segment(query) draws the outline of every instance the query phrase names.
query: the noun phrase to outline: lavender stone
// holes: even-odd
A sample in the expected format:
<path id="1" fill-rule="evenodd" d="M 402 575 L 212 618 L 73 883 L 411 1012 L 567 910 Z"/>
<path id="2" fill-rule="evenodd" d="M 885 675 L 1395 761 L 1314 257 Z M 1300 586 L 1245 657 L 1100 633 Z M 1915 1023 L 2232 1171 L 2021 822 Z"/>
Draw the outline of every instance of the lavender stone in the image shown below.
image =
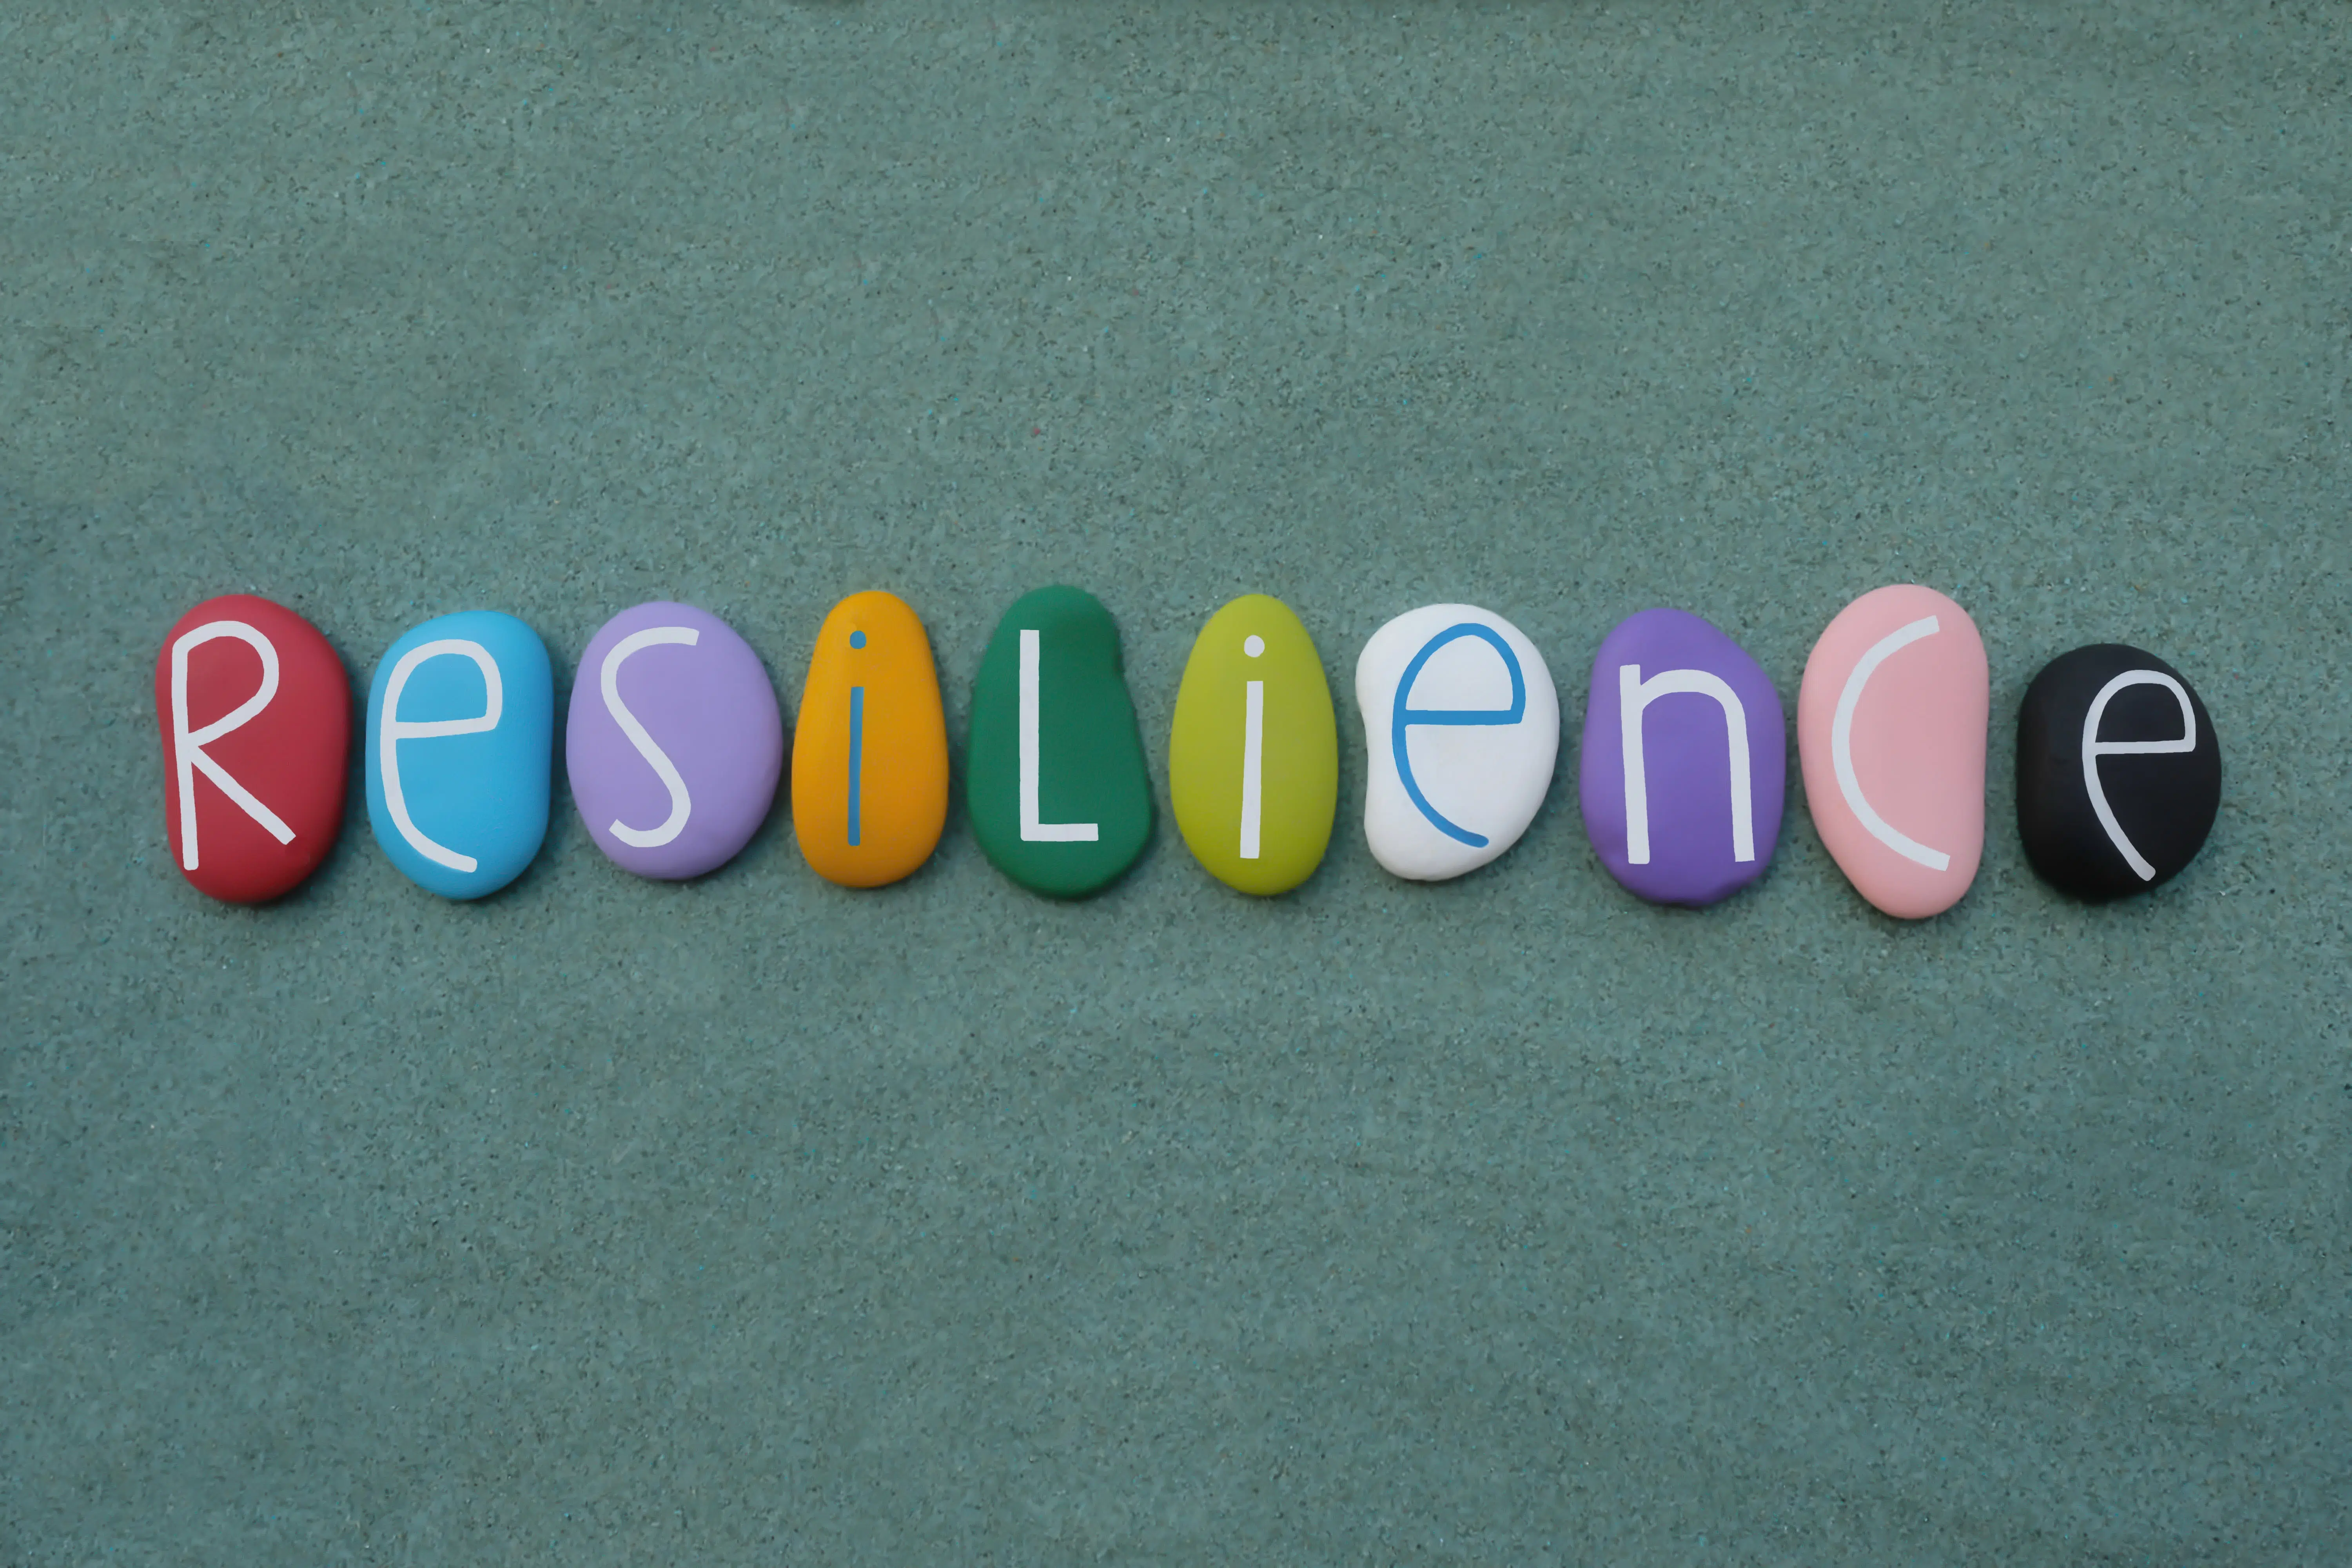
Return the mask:
<path id="1" fill-rule="evenodd" d="M 756 654 L 731 627 L 705 611 L 683 604 L 658 602 L 637 605 L 614 617 L 591 639 L 576 671 L 569 714 L 566 759 L 574 799 L 593 840 L 613 862 L 640 876 L 671 880 L 698 876 L 726 863 L 748 843 L 770 810 L 782 765 L 782 725 L 774 691 Z"/>

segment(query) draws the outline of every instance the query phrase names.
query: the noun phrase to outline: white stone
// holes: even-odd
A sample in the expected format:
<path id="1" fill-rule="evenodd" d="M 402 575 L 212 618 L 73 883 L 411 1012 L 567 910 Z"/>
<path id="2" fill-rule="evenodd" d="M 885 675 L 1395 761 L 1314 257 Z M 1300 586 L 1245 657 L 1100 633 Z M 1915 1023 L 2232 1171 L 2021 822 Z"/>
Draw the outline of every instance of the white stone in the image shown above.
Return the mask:
<path id="1" fill-rule="evenodd" d="M 1440 880 L 1462 875 L 1500 856 L 1524 833 L 1549 791 L 1557 756 L 1559 729 L 1558 694 L 1543 658 L 1526 636 L 1502 617 L 1472 605 L 1444 605 L 1422 607 L 1390 621 L 1369 640 L 1357 663 L 1356 688 L 1367 743 L 1366 839 L 1376 859 L 1393 875 L 1415 880 Z M 1522 699 L 1517 719 L 1506 721 L 1514 705 L 1512 662 L 1517 664 Z M 1404 770 L 1399 767 L 1398 726 L 1402 716 Z M 1400 702 L 1400 688 L 1410 673 L 1412 685 Z"/>

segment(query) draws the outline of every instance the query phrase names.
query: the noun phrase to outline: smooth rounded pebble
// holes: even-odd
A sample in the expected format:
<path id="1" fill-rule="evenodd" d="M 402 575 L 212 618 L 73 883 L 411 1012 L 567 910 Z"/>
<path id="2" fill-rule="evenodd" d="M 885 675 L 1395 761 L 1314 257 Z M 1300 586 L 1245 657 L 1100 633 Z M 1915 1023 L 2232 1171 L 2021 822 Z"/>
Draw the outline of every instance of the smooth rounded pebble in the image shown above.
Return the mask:
<path id="1" fill-rule="evenodd" d="M 192 886 L 214 898 L 240 904 L 282 896 L 309 877 L 327 857 L 341 831 L 346 791 L 352 721 L 350 684 L 342 664 L 323 636 L 297 613 L 257 595 L 231 595 L 202 602 L 173 624 L 156 659 L 154 690 L 164 755 L 166 826 L 173 861 Z"/>
<path id="2" fill-rule="evenodd" d="M 1135 863 L 1150 837 L 1151 794 L 1133 704 L 1126 685 L 1118 628 L 1105 606 L 1074 586 L 1052 586 L 1026 594 L 1006 611 L 984 653 L 975 682 L 967 748 L 967 799 L 975 839 L 992 862 L 1010 879 L 1032 890 L 1055 897 L 1081 897 L 1107 887 Z"/>
<path id="3" fill-rule="evenodd" d="M 1559 748 L 1559 709 L 1556 687 L 1535 644 L 1503 617 L 1474 605 L 1441 605 L 1412 610 L 1385 624 L 1368 642 L 1357 662 L 1356 692 L 1367 735 L 1366 840 L 1377 861 L 1394 875 L 1418 881 L 1458 877 L 1499 857 L 1525 833 L 1549 788 Z"/>
<path id="4" fill-rule="evenodd" d="M 942 702 L 932 651 L 921 621 L 905 602 L 887 592 L 867 591 L 846 597 L 830 612 L 818 633 L 797 716 L 793 761 L 793 812 L 796 837 L 805 858 L 816 873 L 839 885 L 869 889 L 909 876 L 931 856 L 944 828 L 950 795 L 949 756 Z"/>
<path id="5" fill-rule="evenodd" d="M 2043 880 L 2075 897 L 2097 901 L 2147 890 L 2179 874 L 2202 848 L 2218 815 L 2221 785 L 2221 754 L 2214 725 L 2197 691 L 2179 670 L 2153 655 L 2121 644 L 2079 647 L 2054 659 L 2033 679 L 2020 709 L 2016 811 L 2028 859 Z"/>
<path id="6" fill-rule="evenodd" d="M 1966 893 L 1979 868 L 1984 842 L 1986 753 L 1990 705 L 1989 665 L 1982 640 L 1971 618 L 1951 599 L 1922 585 L 1902 584 L 1878 588 L 1854 600 L 1829 623 L 1809 657 L 1798 700 L 1798 735 L 1809 812 L 1826 849 L 1861 895 L 1883 912 L 1903 919 L 1924 919 L 1949 908 Z"/>
<path id="7" fill-rule="evenodd" d="M 368 707 L 365 774 L 370 823 L 375 837 L 395 866 L 419 885 L 444 897 L 466 900 L 496 892 L 520 875 L 540 850 L 548 826 L 553 724 L 552 676 L 544 644 L 527 624 L 504 613 L 476 611 L 441 616 L 414 628 L 392 644 L 375 668 Z"/>
<path id="8" fill-rule="evenodd" d="M 1631 616 L 1610 633 L 1595 656 L 1580 749 L 1580 792 L 1587 835 L 1605 868 L 1626 889 L 1654 902 L 1698 907 L 1719 901 L 1762 876 L 1775 850 L 1783 811 L 1786 766 L 1785 717 L 1777 692 L 1762 668 L 1732 638 L 1695 614 L 1658 607 Z"/>
<path id="9" fill-rule="evenodd" d="M 1175 819 L 1189 847 L 1209 873 L 1241 891 L 1263 895 L 1284 893 L 1308 879 L 1321 861 L 1331 837 L 1338 798 L 1338 737 L 1332 698 L 1319 656 L 1307 629 L 1286 605 L 1265 595 L 1250 595 L 1234 600 L 1210 617 L 1193 645 L 1177 697 L 1170 737 L 1170 791 Z"/>
<path id="10" fill-rule="evenodd" d="M 782 726 L 774 690 L 755 651 L 720 618 L 689 605 L 656 601 L 625 610 L 604 624 L 583 650 L 573 685 L 566 730 L 567 765 L 572 793 L 591 837 L 608 858 L 625 870 L 652 879 L 680 879 L 709 873 L 737 856 L 768 816 L 782 768 Z"/>

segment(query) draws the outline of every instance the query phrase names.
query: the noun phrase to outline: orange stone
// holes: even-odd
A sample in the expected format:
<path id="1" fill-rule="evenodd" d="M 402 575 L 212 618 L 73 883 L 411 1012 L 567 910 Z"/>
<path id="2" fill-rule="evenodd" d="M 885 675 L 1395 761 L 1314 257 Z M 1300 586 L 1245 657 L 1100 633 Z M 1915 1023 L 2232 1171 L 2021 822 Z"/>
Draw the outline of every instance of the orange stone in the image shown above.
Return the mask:
<path id="1" fill-rule="evenodd" d="M 901 879 L 919 868 L 934 850 L 944 826 L 949 799 L 949 762 L 944 717 L 934 660 L 923 626 L 910 607 L 888 592 L 868 591 L 845 598 L 830 612 L 818 634 L 799 710 L 793 744 L 791 810 L 799 844 L 811 867 L 828 880 L 848 887 L 877 887 Z"/>

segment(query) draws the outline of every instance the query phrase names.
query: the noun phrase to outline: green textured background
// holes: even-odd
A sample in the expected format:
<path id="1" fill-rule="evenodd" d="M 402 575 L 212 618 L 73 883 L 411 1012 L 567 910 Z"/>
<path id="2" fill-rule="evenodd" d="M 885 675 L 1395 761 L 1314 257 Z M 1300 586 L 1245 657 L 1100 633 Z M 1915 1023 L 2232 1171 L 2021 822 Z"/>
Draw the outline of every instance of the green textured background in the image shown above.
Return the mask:
<path id="1" fill-rule="evenodd" d="M 2343 5 L 1105 5 L 929 3 L 73 6 L 0 15 L 0 1563 L 2342 1563 L 2352 1531 L 2352 1063 L 2347 1021 L 2352 649 L 2352 12 Z M 464 606 L 523 615 L 568 668 L 604 616 L 654 596 L 703 603 L 742 630 L 792 698 L 822 613 L 848 590 L 891 587 L 932 626 L 959 737 L 974 663 L 1004 605 L 1045 581 L 1087 585 L 1118 616 L 1155 773 L 1189 640 L 1224 598 L 1263 589 L 1300 610 L 1345 693 L 1362 639 L 1403 608 L 1463 598 L 1507 614 L 1547 652 L 1574 740 L 1591 650 L 1623 614 L 1671 602 L 1730 629 L 1792 694 L 1811 637 L 1854 593 L 1915 577 L 1967 604 L 1993 653 L 1997 812 L 1981 879 L 1950 916 L 1902 929 L 1858 902 L 1796 807 L 1762 886 L 1705 915 L 1651 910 L 1614 889 L 1582 842 L 1570 766 L 1521 847 L 1456 885 L 1390 882 L 1360 845 L 1361 726 L 1344 720 L 1343 833 L 1297 896 L 1253 903 L 1199 873 L 1171 830 L 1106 899 L 1061 908 L 993 875 L 957 816 L 932 867 L 890 892 L 846 894 L 805 872 L 782 820 L 704 886 L 646 885 L 603 862 L 571 811 L 508 895 L 456 908 L 405 884 L 353 819 L 317 881 L 262 912 L 208 905 L 167 864 L 149 666 L 163 629 L 201 596 L 257 590 L 312 616 L 362 679 L 404 628 Z M 2226 748 L 2226 805 L 2204 858 L 2155 899 L 2072 908 L 2025 872 L 2000 791 L 2023 682 L 2066 647 L 2139 641 L 2199 683 Z"/>

